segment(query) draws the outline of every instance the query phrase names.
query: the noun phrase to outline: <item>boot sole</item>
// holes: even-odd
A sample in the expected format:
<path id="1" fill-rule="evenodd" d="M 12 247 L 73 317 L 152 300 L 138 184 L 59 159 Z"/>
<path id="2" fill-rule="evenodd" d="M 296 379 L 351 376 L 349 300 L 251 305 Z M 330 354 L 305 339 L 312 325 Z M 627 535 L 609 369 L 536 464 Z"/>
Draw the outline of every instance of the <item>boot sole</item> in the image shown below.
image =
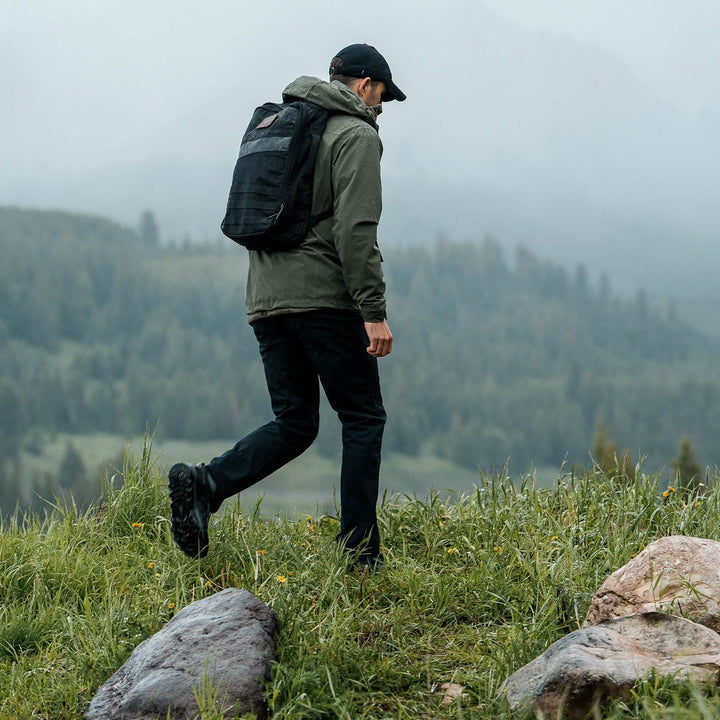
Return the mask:
<path id="1" fill-rule="evenodd" d="M 187 466 L 181 462 L 171 467 L 168 474 L 168 481 L 171 506 L 171 523 L 173 538 L 180 549 L 187 555 L 193 558 L 201 558 L 207 556 L 209 543 L 207 531 L 198 521 L 197 516 L 194 478 L 187 471 Z"/>

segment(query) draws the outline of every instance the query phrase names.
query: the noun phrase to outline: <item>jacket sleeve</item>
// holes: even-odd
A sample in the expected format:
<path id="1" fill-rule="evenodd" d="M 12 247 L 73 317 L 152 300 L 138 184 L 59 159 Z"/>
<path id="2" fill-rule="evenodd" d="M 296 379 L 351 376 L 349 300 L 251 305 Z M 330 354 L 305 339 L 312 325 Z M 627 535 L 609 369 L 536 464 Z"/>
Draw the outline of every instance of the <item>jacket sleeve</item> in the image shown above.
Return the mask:
<path id="1" fill-rule="evenodd" d="M 345 284 L 350 295 L 357 304 L 366 322 L 380 322 L 386 318 L 385 284 L 381 265 L 382 259 L 377 240 L 377 228 L 382 210 L 380 164 L 382 144 L 376 130 L 364 123 L 352 129 L 337 145 L 333 154 L 332 181 L 334 210 L 333 221 L 333 239 L 341 264 Z"/>

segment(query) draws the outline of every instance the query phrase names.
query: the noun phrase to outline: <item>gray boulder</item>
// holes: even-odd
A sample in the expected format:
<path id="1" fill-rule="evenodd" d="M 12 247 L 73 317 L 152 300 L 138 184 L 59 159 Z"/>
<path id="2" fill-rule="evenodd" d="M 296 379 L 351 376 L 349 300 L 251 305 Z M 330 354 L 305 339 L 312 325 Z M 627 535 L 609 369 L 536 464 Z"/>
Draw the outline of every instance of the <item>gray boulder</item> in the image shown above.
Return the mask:
<path id="1" fill-rule="evenodd" d="M 662 537 L 651 544 L 624 566 L 608 577 L 593 598 L 583 626 L 586 627 L 617 618 L 654 611 L 678 615 L 720 631 L 720 543 L 712 540 L 682 536 Z"/>
<path id="2" fill-rule="evenodd" d="M 628 697 L 633 684 L 654 670 L 659 674 L 691 679 L 699 682 L 716 681 L 720 667 L 720 635 L 705 627 L 679 617 L 658 613 L 649 613 L 620 619 L 573 632 L 551 645 L 543 654 L 520 669 L 508 678 L 501 689 L 513 709 L 530 705 L 552 718 L 562 716 L 571 720 L 579 720 L 588 716 L 596 702 L 612 698 Z"/>
<path id="3" fill-rule="evenodd" d="M 187 720 L 195 717 L 199 710 L 196 695 L 214 698 L 216 707 L 227 711 L 254 712 L 261 718 L 266 714 L 263 699 L 264 683 L 270 676 L 270 665 L 274 657 L 274 633 L 277 625 L 274 613 L 257 598 L 245 590 L 231 588 L 184 607 L 162 630 L 140 644 L 125 663 L 97 692 L 86 713 L 86 720 L 165 720 L 168 716 L 174 720 Z"/>

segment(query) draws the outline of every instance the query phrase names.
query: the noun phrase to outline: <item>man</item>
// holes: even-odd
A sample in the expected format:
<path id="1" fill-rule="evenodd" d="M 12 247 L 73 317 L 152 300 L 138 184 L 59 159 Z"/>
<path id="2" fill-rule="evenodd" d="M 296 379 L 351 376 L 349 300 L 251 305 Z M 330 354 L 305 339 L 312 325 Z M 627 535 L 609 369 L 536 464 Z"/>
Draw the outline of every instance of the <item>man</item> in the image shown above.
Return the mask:
<path id="1" fill-rule="evenodd" d="M 173 536 L 181 549 L 190 556 L 207 555 L 209 515 L 220 507 L 223 500 L 253 485 L 306 450 L 317 436 L 319 420 L 319 381 L 342 424 L 341 527 L 337 538 L 361 566 L 375 568 L 383 563 L 376 514 L 382 436 L 386 418 L 379 385 L 377 359 L 391 353 L 393 338 L 386 321 L 385 288 L 376 233 L 381 211 L 380 159 L 383 151 L 376 122 L 384 101 L 405 99 L 383 57 L 372 45 L 356 44 L 342 49 L 330 63 L 330 82 L 300 76 L 283 91 L 284 99 L 297 98 L 318 104 L 330 112 L 320 144 L 313 179 L 313 215 L 332 207 L 333 215 L 315 225 L 299 247 L 284 251 L 250 251 L 246 298 L 248 317 L 258 341 L 275 419 L 240 440 L 234 447 L 205 465 L 174 464 L 169 473 Z"/>

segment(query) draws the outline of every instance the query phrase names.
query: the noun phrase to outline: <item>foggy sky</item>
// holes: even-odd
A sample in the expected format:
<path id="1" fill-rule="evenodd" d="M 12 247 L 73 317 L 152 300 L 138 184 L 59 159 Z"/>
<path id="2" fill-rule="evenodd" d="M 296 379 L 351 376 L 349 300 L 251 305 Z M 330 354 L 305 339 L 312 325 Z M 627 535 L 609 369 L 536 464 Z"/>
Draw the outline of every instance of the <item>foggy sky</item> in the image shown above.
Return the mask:
<path id="1" fill-rule="evenodd" d="M 367 0 L 354 11 L 334 2 L 127 0 L 5 0 L 0 11 L 0 86 L 4 106 L 0 116 L 0 203 L 101 213 L 132 224 L 146 207 L 155 210 L 164 239 L 217 236 L 237 147 L 253 106 L 279 97 L 283 87 L 300 73 L 326 77 L 328 61 L 338 49 L 352 42 L 370 42 L 385 55 L 408 101 L 388 103 L 380 120 L 385 151 L 383 166 L 386 200 L 381 235 L 385 243 L 427 242 L 440 232 L 463 239 L 491 233 L 509 244 L 521 241 L 574 263 L 613 254 L 607 265 L 623 261 L 640 270 L 647 265 L 650 246 L 671 264 L 689 246 L 703 267 L 702 248 L 717 250 L 720 98 L 718 86 L 720 5 L 700 0 L 609 0 L 601 1 L 470 0 Z"/>

